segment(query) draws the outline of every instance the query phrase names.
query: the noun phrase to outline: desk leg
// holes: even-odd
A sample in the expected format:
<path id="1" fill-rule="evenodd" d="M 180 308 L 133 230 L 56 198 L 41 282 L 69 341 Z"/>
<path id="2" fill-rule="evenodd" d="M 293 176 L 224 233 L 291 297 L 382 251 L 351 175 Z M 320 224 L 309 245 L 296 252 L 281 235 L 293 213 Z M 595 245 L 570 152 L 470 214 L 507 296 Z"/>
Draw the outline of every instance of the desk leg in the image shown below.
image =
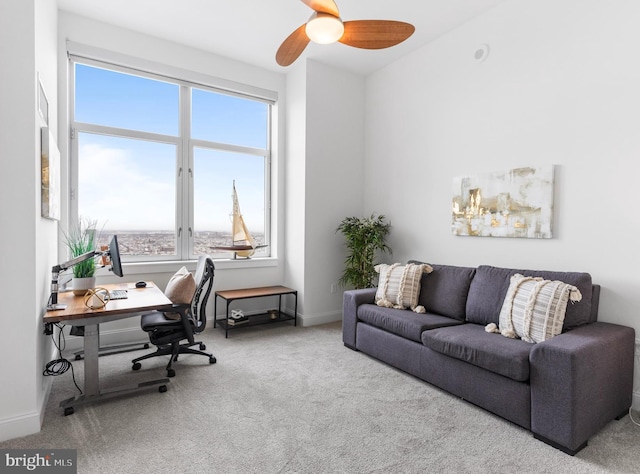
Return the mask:
<path id="1" fill-rule="evenodd" d="M 218 295 L 214 294 L 214 316 L 213 327 L 216 328 L 217 322 L 217 303 Z"/>
<path id="2" fill-rule="evenodd" d="M 170 383 L 168 378 L 160 379 L 137 384 L 117 387 L 110 389 L 100 390 L 99 376 L 99 349 L 100 345 L 99 328 L 99 324 L 89 324 L 85 325 L 84 336 L 84 350 L 85 354 L 84 363 L 85 386 L 84 394 L 79 396 L 67 399 L 60 402 L 60 407 L 64 409 L 64 416 L 69 415 L 74 413 L 74 407 L 138 392 L 157 388 L 161 393 L 167 390 L 166 384 Z"/>
<path id="3" fill-rule="evenodd" d="M 100 391 L 99 382 L 99 349 L 100 345 L 99 328 L 98 324 L 85 325 L 84 336 L 84 343 L 85 359 L 84 364 L 85 386 L 85 396 L 91 396 L 98 395 Z"/>

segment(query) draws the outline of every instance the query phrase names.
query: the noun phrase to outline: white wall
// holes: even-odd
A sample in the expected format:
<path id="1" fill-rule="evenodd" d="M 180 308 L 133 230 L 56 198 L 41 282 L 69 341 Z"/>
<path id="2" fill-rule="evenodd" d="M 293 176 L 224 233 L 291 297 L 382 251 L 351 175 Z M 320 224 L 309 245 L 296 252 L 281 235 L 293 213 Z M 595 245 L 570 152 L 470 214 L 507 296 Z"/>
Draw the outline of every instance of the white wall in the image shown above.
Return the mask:
<path id="1" fill-rule="evenodd" d="M 36 118 L 36 167 L 34 181 L 36 187 L 35 192 L 36 259 L 35 264 L 35 299 L 37 311 L 35 318 L 36 363 L 35 372 L 37 403 L 41 418 L 44 416 L 44 408 L 52 381 L 42 376 L 43 366 L 57 354 L 50 337 L 43 335 L 41 317 L 45 310 L 50 293 L 51 269 L 58 261 L 57 249 L 58 221 L 41 217 L 40 167 L 41 133 L 40 127 L 44 125 L 39 113 Z M 36 49 L 35 48 L 36 70 L 46 94 L 49 108 L 49 126 L 55 138 L 59 134 L 58 117 L 57 32 L 57 4 L 48 0 L 36 0 L 35 25 Z M 56 145 L 61 140 L 57 138 Z"/>
<path id="2" fill-rule="evenodd" d="M 346 253 L 343 236 L 334 232 L 341 221 L 348 216 L 361 216 L 363 208 L 363 183 L 361 178 L 364 159 L 364 78 L 314 61 L 309 61 L 307 66 L 306 165 L 305 192 L 306 196 L 305 281 L 305 313 L 319 321 L 341 320 L 342 314 L 342 288 L 334 288 L 335 292 L 331 293 L 331 285 L 336 285 L 344 267 L 344 260 Z"/>
<path id="3" fill-rule="evenodd" d="M 437 263 L 473 266 L 483 264 L 512 267 L 589 272 L 602 287 L 599 320 L 632 326 L 640 333 L 638 277 L 640 220 L 636 216 L 640 145 L 639 123 L 640 97 L 640 64 L 637 60 L 637 46 L 640 42 L 640 3 L 632 0 L 589 0 L 539 1 L 511 0 L 368 78 L 365 183 L 365 209 L 386 214 L 392 222 L 391 244 L 394 262 L 415 258 Z M 454 237 L 450 233 L 452 177 L 548 163 L 557 165 L 556 171 L 554 239 L 542 240 Z M 474 52 L 485 42 L 491 49 L 485 62 L 474 61 Z M 640 378 L 636 361 L 636 407 L 640 402 Z"/>
<path id="4" fill-rule="evenodd" d="M 341 275 L 345 255 L 344 242 L 334 231 L 345 216 L 362 214 L 363 192 L 361 174 L 364 156 L 364 78 L 311 60 L 300 60 L 287 75 L 288 120 L 287 131 L 287 232 L 290 247 L 287 251 L 287 283 L 302 292 L 299 302 L 303 325 L 318 324 L 342 319 L 342 290 L 336 286 L 331 292 Z"/>
<path id="5" fill-rule="evenodd" d="M 287 164 L 285 173 L 286 193 L 285 210 L 287 217 L 285 225 L 285 237 L 287 244 L 285 248 L 285 285 L 298 290 L 298 310 L 303 314 L 305 310 L 305 294 L 302 290 L 305 279 L 304 269 L 305 265 L 306 215 L 305 203 L 306 173 L 306 126 L 307 104 L 306 98 L 307 90 L 306 78 L 307 72 L 307 61 L 299 60 L 291 67 L 287 75 L 286 92 L 287 96 L 286 125 L 286 158 Z"/>
<path id="6" fill-rule="evenodd" d="M 0 441 L 39 431 L 50 380 L 42 377 L 43 364 L 51 358 L 52 353 L 49 339 L 43 336 L 41 318 L 47 302 L 51 267 L 55 264 L 57 223 L 40 217 L 40 128 L 43 124 L 37 112 L 37 77 L 39 76 L 49 100 L 49 124 L 53 130 L 57 130 L 57 92 L 55 55 L 57 6 L 48 0 L 7 0 L 2 2 L 0 9 L 0 62 L 11 70 L 11 74 L 4 74 L 0 91 L 0 153 L 3 171 L 0 175 L 0 222 L 4 223 L 5 229 L 0 235 L 0 259 L 4 268 L 0 275 L 0 297 L 5 303 L 0 311 L 3 326 L 8 332 L 0 348 L 0 357 L 5 385 L 0 402 Z"/>

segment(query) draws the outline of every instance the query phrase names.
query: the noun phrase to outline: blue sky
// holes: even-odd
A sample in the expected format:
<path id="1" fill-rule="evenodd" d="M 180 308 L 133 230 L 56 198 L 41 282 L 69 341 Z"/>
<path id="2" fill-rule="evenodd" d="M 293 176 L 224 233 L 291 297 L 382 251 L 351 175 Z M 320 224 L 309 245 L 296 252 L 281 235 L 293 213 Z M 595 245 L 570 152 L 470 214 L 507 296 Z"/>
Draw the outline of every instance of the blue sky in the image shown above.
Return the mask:
<path id="1" fill-rule="evenodd" d="M 89 133 L 80 133 L 78 146 L 80 151 L 79 188 L 79 214 L 99 221 L 106 230 L 173 230 L 175 225 L 177 148 L 173 143 L 154 142 Z M 101 69 L 76 63 L 76 121 L 149 132 L 177 137 L 179 133 L 179 85 L 173 84 Z M 194 151 L 194 210 L 195 230 L 229 230 L 232 184 L 234 179 L 247 226 L 255 232 L 263 232 L 264 161 L 262 157 L 196 147 Z M 257 148 L 266 148 L 268 104 L 200 89 L 193 89 L 192 138 Z"/>

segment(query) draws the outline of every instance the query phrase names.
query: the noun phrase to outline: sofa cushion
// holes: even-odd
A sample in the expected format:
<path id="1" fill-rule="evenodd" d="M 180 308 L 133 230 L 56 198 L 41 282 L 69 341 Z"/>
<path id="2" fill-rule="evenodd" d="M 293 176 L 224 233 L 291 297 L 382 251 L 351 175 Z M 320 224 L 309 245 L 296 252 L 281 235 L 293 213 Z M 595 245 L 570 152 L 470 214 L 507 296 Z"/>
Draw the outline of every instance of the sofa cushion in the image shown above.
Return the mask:
<path id="1" fill-rule="evenodd" d="M 467 298 L 470 285 L 476 270 L 475 268 L 432 264 L 433 272 L 422 275 L 421 289 L 418 304 L 423 306 L 427 312 L 438 314 L 461 320 L 465 320 Z M 422 263 L 413 260 L 408 263 Z"/>
<path id="2" fill-rule="evenodd" d="M 383 264 L 376 265 L 375 269 L 379 274 L 379 278 L 378 289 L 375 297 L 375 301 L 378 306 L 390 307 L 399 309 L 408 308 L 416 310 L 418 303 L 418 297 L 420 293 L 421 279 L 423 273 L 427 273 L 432 271 L 431 267 L 426 264 L 412 264 L 402 265 L 396 263 L 391 265 Z M 425 312 L 421 309 L 416 312 Z"/>
<path id="3" fill-rule="evenodd" d="M 471 283 L 467 300 L 466 311 L 466 321 L 484 325 L 491 323 L 499 324 L 499 316 L 510 282 L 511 276 L 517 273 L 527 276 L 540 277 L 549 280 L 558 280 L 577 287 L 583 297 L 579 303 L 570 303 L 566 309 L 563 331 L 593 321 L 591 313 L 592 280 L 590 274 L 575 272 L 562 272 L 512 269 L 487 266 L 479 266 Z"/>
<path id="4" fill-rule="evenodd" d="M 529 377 L 529 353 L 534 346 L 521 340 L 505 338 L 500 335 L 486 332 L 483 326 L 475 324 L 465 324 L 460 326 L 439 328 L 423 332 L 421 338 L 424 345 L 437 352 L 469 363 L 517 381 L 527 381 Z"/>
<path id="5" fill-rule="evenodd" d="M 381 307 L 371 304 L 364 304 L 359 306 L 357 314 L 358 319 L 368 324 L 417 342 L 421 342 L 421 335 L 423 331 L 434 328 L 464 324 L 462 321 L 438 315 L 426 313 L 421 314 L 406 310 Z"/>
<path id="6" fill-rule="evenodd" d="M 581 294 L 575 286 L 559 281 L 546 280 L 539 277 L 526 277 L 520 274 L 516 274 L 511 277 L 509 286 L 500 315 L 500 331 L 503 336 L 514 338 L 518 337 L 529 343 L 539 343 L 556 336 L 561 333 L 568 301 L 576 302 L 581 300 Z"/>

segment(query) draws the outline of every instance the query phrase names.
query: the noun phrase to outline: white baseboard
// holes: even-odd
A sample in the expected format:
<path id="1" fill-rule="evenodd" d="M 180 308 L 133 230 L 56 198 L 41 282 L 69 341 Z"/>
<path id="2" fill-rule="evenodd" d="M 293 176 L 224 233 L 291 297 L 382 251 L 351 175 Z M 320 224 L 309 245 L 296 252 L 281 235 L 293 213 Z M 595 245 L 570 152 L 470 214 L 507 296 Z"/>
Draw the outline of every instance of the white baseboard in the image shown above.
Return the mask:
<path id="1" fill-rule="evenodd" d="M 632 403 L 632 408 L 635 410 L 640 411 L 640 339 L 636 339 L 635 344 L 635 353 L 634 376 L 634 389 Z"/>
<path id="2" fill-rule="evenodd" d="M 0 421 L 0 442 L 22 437 L 37 433 L 41 430 L 41 427 L 44 420 L 45 410 L 49 397 L 52 385 L 51 377 L 44 377 L 43 384 L 43 390 L 40 398 L 38 402 L 38 407 L 36 411 L 17 416 L 11 417 Z"/>
<path id="3" fill-rule="evenodd" d="M 48 402 L 51 391 L 52 385 L 53 385 L 53 381 L 51 376 L 46 376 L 43 381 L 44 389 L 42 393 L 42 396 L 39 402 L 40 420 L 40 428 L 44 421 L 45 409 Z"/>
<path id="4" fill-rule="evenodd" d="M 0 421 L 0 442 L 25 436 L 38 433 L 40 430 L 44 420 L 45 411 L 49 398 L 53 382 L 52 378 L 43 376 L 43 388 L 40 394 L 37 406 L 37 410 L 34 412 L 8 418 Z M 51 360 L 57 355 L 54 348 L 52 348 L 51 355 Z"/>
<path id="5" fill-rule="evenodd" d="M 318 325 L 325 324 L 342 320 L 342 310 L 338 311 L 329 312 L 325 313 L 313 314 L 308 315 L 304 314 L 298 316 L 299 320 L 301 326 L 305 327 Z"/>
<path id="6" fill-rule="evenodd" d="M 41 425 L 44 413 L 44 406 L 40 406 L 39 410 L 32 412 L 8 418 L 0 421 L 0 442 L 37 433 L 41 430 Z"/>

